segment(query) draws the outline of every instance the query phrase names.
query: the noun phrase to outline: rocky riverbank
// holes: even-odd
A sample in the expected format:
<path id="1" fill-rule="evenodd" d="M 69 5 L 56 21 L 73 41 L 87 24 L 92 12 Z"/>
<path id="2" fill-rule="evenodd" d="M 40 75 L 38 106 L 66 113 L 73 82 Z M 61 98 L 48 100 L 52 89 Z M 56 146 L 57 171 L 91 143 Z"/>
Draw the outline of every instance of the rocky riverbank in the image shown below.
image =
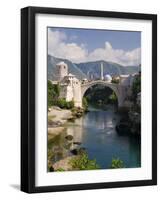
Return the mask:
<path id="1" fill-rule="evenodd" d="M 119 122 L 116 126 L 116 131 L 120 134 L 129 134 L 131 135 L 140 136 L 141 132 L 141 116 L 140 111 L 132 110 L 132 109 L 127 112 L 124 112 L 124 116 L 121 118 Z"/>
<path id="2" fill-rule="evenodd" d="M 48 112 L 48 139 L 49 139 L 53 136 L 60 134 L 64 129 L 65 131 L 65 127 L 64 126 L 67 121 L 72 118 L 72 114 L 71 110 L 60 109 L 59 107 L 52 107 Z"/>
<path id="3" fill-rule="evenodd" d="M 51 171 L 62 171 L 62 165 L 63 167 L 63 171 L 70 170 L 71 170 L 70 159 L 76 156 L 77 156 L 78 152 L 75 151 L 71 152 L 71 155 L 68 155 L 67 150 L 65 149 L 70 148 L 71 142 L 72 138 L 73 140 L 73 135 L 66 135 L 66 123 L 70 121 L 74 122 L 73 121 L 77 118 L 79 118 L 85 113 L 84 109 L 80 108 L 74 108 L 70 110 L 64 109 L 58 108 L 60 107 L 52 106 L 48 111 L 48 170 Z M 66 154 L 67 157 L 63 158 Z M 60 157 L 62 157 L 61 161 Z M 79 145 L 78 142 L 77 145 Z"/>
<path id="4" fill-rule="evenodd" d="M 83 108 L 73 108 L 72 110 L 62 109 L 58 107 L 54 106 L 55 107 L 51 107 L 48 112 L 48 135 L 57 135 L 61 133 L 65 128 L 64 124 L 65 125 L 67 121 L 73 121 L 77 118 L 82 117 L 85 111 Z"/>
<path id="5" fill-rule="evenodd" d="M 52 165 L 53 169 L 53 171 L 71 171 L 73 169 L 71 164 L 70 163 L 70 162 L 72 159 L 78 157 L 76 156 L 72 155 L 74 156 L 69 156 L 57 162 Z"/>

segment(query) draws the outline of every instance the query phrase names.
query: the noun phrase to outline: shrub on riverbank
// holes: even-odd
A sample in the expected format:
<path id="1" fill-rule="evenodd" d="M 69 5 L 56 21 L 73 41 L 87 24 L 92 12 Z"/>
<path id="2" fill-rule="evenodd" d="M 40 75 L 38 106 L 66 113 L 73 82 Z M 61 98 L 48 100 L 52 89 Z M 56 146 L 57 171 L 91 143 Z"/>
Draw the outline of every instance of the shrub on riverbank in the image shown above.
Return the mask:
<path id="1" fill-rule="evenodd" d="M 59 172 L 63 172 L 66 171 L 62 168 L 59 168 L 55 171 Z"/>
<path id="2" fill-rule="evenodd" d="M 113 169 L 121 168 L 125 168 L 124 164 L 122 160 L 118 158 L 113 158 L 111 164 L 110 168 Z"/>
<path id="3" fill-rule="evenodd" d="M 56 105 L 63 109 L 70 109 L 74 108 L 74 101 L 72 100 L 73 101 L 69 101 L 67 102 L 64 98 L 60 98 L 56 101 Z"/>
<path id="4" fill-rule="evenodd" d="M 71 159 L 70 164 L 71 164 L 73 169 L 78 170 L 87 170 L 98 169 L 100 168 L 98 164 L 97 164 L 95 159 L 93 160 L 91 160 L 89 159 L 87 154 L 86 153 L 82 153 L 82 154 L 75 158 Z"/>

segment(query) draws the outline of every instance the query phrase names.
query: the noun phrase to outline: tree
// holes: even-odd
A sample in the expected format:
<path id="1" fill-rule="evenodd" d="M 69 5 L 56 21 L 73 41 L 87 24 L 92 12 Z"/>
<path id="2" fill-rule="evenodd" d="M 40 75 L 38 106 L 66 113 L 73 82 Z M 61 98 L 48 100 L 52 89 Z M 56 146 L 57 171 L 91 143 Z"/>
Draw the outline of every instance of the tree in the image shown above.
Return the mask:
<path id="1" fill-rule="evenodd" d="M 133 82 L 132 87 L 132 94 L 134 102 L 136 102 L 137 96 L 138 93 L 141 92 L 141 75 L 140 75 L 138 76 L 137 76 Z"/>
<path id="2" fill-rule="evenodd" d="M 112 93 L 109 97 L 109 102 L 113 104 L 117 103 L 117 97 L 115 93 L 116 92 L 112 92 Z"/>
<path id="3" fill-rule="evenodd" d="M 74 101 L 72 100 L 73 101 L 66 102 L 66 107 L 67 109 L 71 109 L 74 108 Z"/>
<path id="4" fill-rule="evenodd" d="M 58 84 L 54 84 L 54 86 L 50 80 L 48 80 L 48 85 L 47 83 L 48 89 L 48 107 L 55 105 L 58 98 L 59 98 L 60 92 L 60 86 Z"/>
<path id="5" fill-rule="evenodd" d="M 57 104 L 56 102 L 57 106 L 58 106 L 63 109 L 64 108 L 66 107 L 66 100 L 64 98 L 60 98 L 57 100 Z"/>
<path id="6" fill-rule="evenodd" d="M 115 79 L 114 77 L 111 82 L 112 83 L 119 84 L 120 80 L 119 82 L 119 79 Z"/>
<path id="7" fill-rule="evenodd" d="M 72 100 L 73 101 L 68 101 L 68 102 L 64 99 L 66 98 L 59 98 L 56 103 L 56 105 L 63 109 L 70 109 L 74 108 L 74 101 Z"/>
<path id="8" fill-rule="evenodd" d="M 86 97 L 83 97 L 82 103 L 83 105 L 83 107 L 86 111 L 88 108 L 88 103 Z"/>
<path id="9" fill-rule="evenodd" d="M 118 158 L 113 158 L 111 164 L 110 168 L 115 169 L 120 168 L 124 168 L 125 167 L 123 161 Z"/>

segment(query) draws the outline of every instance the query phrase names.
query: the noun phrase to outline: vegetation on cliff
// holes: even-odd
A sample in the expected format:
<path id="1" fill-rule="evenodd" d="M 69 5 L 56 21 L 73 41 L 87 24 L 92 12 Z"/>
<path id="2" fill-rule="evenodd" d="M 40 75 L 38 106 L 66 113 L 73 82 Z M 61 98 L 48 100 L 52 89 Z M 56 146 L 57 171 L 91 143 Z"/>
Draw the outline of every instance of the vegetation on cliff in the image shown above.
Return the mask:
<path id="1" fill-rule="evenodd" d="M 63 109 L 70 109 L 74 108 L 74 101 L 73 100 L 68 102 L 64 99 L 66 98 L 58 98 L 58 99 L 55 104 L 59 107 Z"/>
<path id="2" fill-rule="evenodd" d="M 50 107 L 54 105 L 55 105 L 55 104 L 58 99 L 60 92 L 60 88 L 58 84 L 54 85 L 52 83 L 49 79 L 47 83 L 48 91 L 48 107 Z"/>
<path id="3" fill-rule="evenodd" d="M 137 98 L 138 93 L 142 92 L 141 91 L 141 73 L 138 74 L 140 75 L 136 77 L 132 85 L 132 98 L 134 102 L 135 104 L 137 100 Z"/>
<path id="4" fill-rule="evenodd" d="M 48 81 L 48 108 L 52 106 L 57 106 L 63 109 L 72 109 L 74 106 L 74 101 L 70 101 L 68 102 L 64 99 L 66 98 L 61 98 L 59 97 L 60 93 L 60 88 L 59 84 L 52 84 L 52 83 L 49 79 Z"/>
<path id="5" fill-rule="evenodd" d="M 92 170 L 101 169 L 101 168 L 98 164 L 96 160 L 97 159 L 89 159 L 88 154 L 85 152 L 83 152 L 76 156 L 70 158 L 69 156 L 68 160 L 69 160 L 68 164 L 68 168 L 71 168 L 69 169 L 73 171 L 76 170 Z M 111 164 L 108 168 L 112 169 L 125 168 L 124 162 L 121 159 L 117 158 L 113 158 L 111 162 Z M 62 167 L 55 170 L 50 168 L 49 167 L 50 171 L 57 171 L 62 172 L 66 171 L 65 168 Z"/>

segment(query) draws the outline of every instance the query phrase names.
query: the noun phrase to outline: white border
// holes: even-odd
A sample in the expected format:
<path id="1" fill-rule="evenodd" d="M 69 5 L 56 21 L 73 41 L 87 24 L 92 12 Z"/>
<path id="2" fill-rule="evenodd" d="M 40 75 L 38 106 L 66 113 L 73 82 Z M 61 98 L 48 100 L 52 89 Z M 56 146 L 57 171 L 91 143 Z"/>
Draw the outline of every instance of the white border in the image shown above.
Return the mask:
<path id="1" fill-rule="evenodd" d="M 36 152 L 36 166 L 35 170 L 36 180 L 35 179 L 36 186 L 45 186 L 58 185 L 75 184 L 88 183 L 111 182 L 119 181 L 142 180 L 152 179 L 152 106 L 152 95 L 151 91 L 152 87 L 152 24 L 150 20 L 133 20 L 108 18 L 90 17 L 62 16 L 64 15 L 37 14 L 36 17 L 36 63 L 36 109 Z M 142 136 L 141 145 L 141 168 L 108 170 L 86 171 L 47 173 L 47 95 L 47 46 L 47 26 L 56 27 L 90 28 L 97 29 L 118 30 L 141 31 L 141 46 L 142 58 L 141 62 L 142 72 L 142 106 L 141 110 L 142 114 L 142 123 L 141 132 Z"/>

